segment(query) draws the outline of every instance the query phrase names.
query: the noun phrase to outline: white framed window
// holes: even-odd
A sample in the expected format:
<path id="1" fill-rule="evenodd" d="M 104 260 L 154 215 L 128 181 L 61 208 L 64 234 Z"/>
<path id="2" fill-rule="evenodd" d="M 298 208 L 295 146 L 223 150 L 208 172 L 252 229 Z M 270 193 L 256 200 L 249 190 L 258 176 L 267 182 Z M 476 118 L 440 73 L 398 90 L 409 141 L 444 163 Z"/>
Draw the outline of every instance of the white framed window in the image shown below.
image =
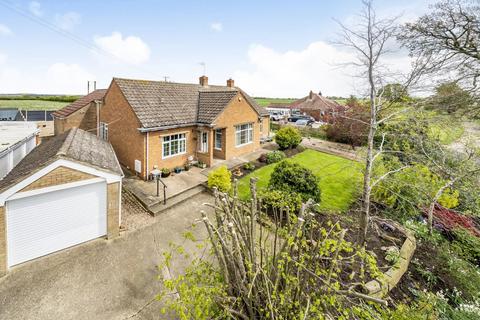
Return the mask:
<path id="1" fill-rule="evenodd" d="M 163 158 L 166 158 L 186 153 L 186 134 L 184 133 L 179 133 L 181 134 L 176 134 L 162 137 L 163 140 L 162 145 L 163 148 L 162 155 Z"/>
<path id="2" fill-rule="evenodd" d="M 260 122 L 260 127 L 259 125 L 260 128 L 259 129 L 260 133 L 263 133 L 263 119 L 261 119 Z"/>
<path id="3" fill-rule="evenodd" d="M 109 141 L 108 140 L 108 124 L 104 122 L 100 122 L 100 128 L 99 132 L 100 136 L 101 139 Z"/>
<path id="4" fill-rule="evenodd" d="M 222 130 L 220 129 L 216 129 L 215 132 L 215 149 L 220 150 L 222 149 Z"/>
<path id="5" fill-rule="evenodd" d="M 236 147 L 252 143 L 253 141 L 253 124 L 251 123 L 247 123 L 249 124 L 244 124 L 236 126 L 235 127 L 236 133 L 235 138 L 236 136 Z"/>
<path id="6" fill-rule="evenodd" d="M 207 131 L 203 131 L 201 132 L 200 133 L 199 151 L 199 152 L 206 153 L 208 153 L 208 133 Z"/>

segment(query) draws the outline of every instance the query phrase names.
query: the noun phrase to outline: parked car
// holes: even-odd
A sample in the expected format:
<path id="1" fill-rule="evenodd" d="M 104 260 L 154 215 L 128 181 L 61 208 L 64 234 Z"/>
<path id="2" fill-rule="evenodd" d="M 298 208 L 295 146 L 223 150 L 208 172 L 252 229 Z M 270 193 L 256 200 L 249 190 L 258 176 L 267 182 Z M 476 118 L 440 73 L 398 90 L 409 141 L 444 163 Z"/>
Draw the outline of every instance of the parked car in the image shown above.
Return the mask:
<path id="1" fill-rule="evenodd" d="M 295 122 L 295 126 L 301 127 L 305 127 L 309 125 L 309 121 L 305 119 L 300 119 Z"/>
<path id="2" fill-rule="evenodd" d="M 315 119 L 313 117 L 306 115 L 293 115 L 286 119 L 290 122 L 294 122 L 295 123 L 299 120 L 307 120 L 309 123 L 310 124 L 315 122 Z"/>
<path id="3" fill-rule="evenodd" d="M 281 114 L 277 113 L 271 113 L 270 115 L 270 119 L 274 121 L 279 121 L 283 119 L 285 117 Z"/>

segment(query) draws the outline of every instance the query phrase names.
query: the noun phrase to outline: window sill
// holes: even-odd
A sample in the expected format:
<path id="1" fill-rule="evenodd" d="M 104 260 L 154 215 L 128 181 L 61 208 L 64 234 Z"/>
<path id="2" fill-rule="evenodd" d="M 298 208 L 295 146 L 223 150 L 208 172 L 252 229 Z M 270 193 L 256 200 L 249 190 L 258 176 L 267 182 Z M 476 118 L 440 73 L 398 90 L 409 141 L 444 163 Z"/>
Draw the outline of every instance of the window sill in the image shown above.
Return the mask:
<path id="1" fill-rule="evenodd" d="M 167 159 L 179 156 L 184 155 L 187 153 L 185 152 L 181 152 L 183 153 L 179 153 L 172 155 L 166 156 L 162 156 L 162 159 Z"/>
<path id="2" fill-rule="evenodd" d="M 237 148 L 240 148 L 254 143 L 252 142 L 254 141 L 250 142 L 238 145 L 234 146 Z"/>

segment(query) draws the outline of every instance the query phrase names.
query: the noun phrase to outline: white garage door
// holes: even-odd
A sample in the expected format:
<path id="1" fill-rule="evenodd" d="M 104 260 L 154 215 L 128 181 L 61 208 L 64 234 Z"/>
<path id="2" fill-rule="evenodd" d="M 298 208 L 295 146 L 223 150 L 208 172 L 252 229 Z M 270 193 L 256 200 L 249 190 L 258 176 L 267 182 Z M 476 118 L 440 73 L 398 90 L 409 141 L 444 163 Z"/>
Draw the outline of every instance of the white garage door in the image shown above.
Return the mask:
<path id="1" fill-rule="evenodd" d="M 19 199 L 7 202 L 7 243 L 8 265 L 12 266 L 65 248 L 105 235 L 107 227 L 106 216 L 106 182 L 100 182 L 61 190 Z"/>

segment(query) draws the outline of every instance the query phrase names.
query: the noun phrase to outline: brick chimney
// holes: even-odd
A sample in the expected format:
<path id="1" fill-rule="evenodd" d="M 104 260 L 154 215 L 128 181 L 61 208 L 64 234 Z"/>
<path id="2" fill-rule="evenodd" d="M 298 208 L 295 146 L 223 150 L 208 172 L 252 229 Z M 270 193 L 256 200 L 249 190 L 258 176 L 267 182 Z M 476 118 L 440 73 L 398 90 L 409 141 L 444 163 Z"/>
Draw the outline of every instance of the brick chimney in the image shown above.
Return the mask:
<path id="1" fill-rule="evenodd" d="M 310 91 L 309 96 L 310 101 L 312 98 L 313 100 L 313 91 Z"/>
<path id="2" fill-rule="evenodd" d="M 199 84 L 204 87 L 208 86 L 208 77 L 204 75 L 200 77 L 199 80 Z"/>
<path id="3" fill-rule="evenodd" d="M 234 80 L 230 78 L 230 79 L 227 80 L 227 87 L 231 87 L 230 88 L 234 87 Z"/>

